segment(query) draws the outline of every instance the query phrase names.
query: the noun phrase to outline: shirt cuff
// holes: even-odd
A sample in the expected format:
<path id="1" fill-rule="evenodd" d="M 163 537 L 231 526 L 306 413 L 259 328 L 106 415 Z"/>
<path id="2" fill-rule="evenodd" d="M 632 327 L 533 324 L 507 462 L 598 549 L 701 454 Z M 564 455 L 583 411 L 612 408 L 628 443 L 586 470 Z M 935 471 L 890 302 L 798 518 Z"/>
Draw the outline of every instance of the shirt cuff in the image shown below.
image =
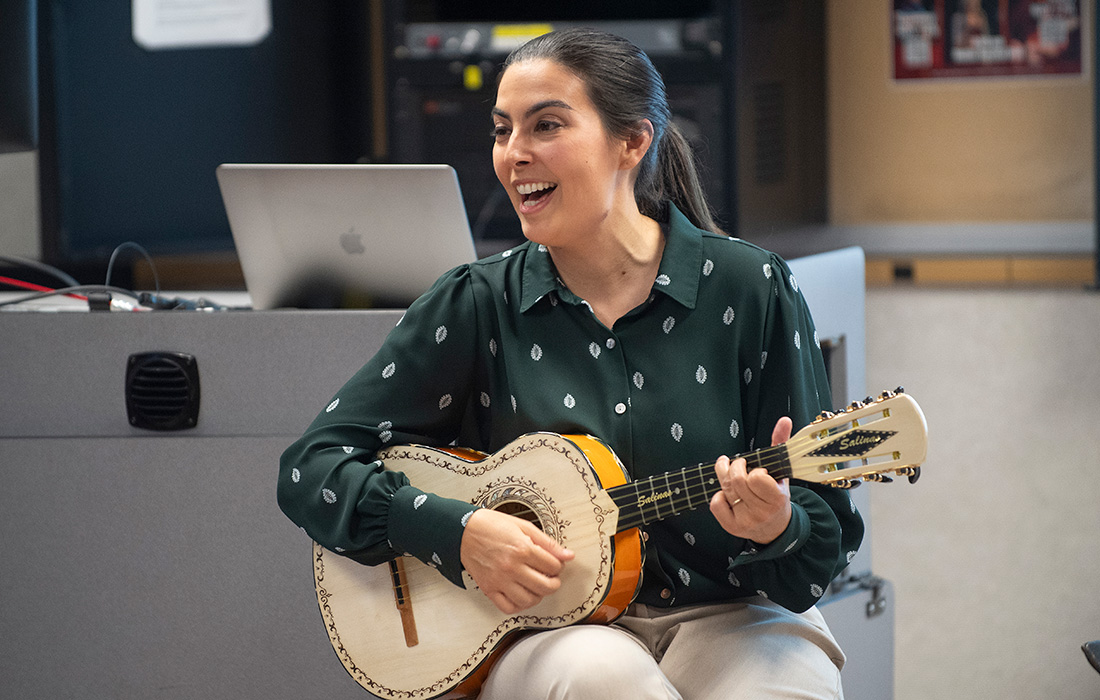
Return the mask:
<path id="1" fill-rule="evenodd" d="M 792 502 L 791 519 L 785 531 L 777 538 L 767 545 L 759 545 L 746 540 L 745 547 L 741 553 L 733 559 L 730 568 L 750 563 L 776 559 L 798 550 L 808 541 L 811 529 L 809 516 L 801 505 Z"/>
<path id="2" fill-rule="evenodd" d="M 388 533 L 390 545 L 395 551 L 409 554 L 436 569 L 449 580 L 459 586 L 464 587 L 460 554 L 462 534 L 469 517 L 476 508 L 470 502 L 446 498 L 424 492 L 412 486 L 404 486 L 393 495 L 388 515 Z"/>

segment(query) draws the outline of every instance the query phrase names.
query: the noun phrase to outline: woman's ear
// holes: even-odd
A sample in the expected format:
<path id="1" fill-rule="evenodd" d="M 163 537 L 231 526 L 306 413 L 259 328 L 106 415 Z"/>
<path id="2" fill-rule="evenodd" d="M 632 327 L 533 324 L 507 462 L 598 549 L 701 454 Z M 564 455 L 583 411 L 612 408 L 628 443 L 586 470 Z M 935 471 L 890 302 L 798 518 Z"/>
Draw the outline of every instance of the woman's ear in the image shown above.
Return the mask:
<path id="1" fill-rule="evenodd" d="M 637 123 L 635 130 L 625 141 L 622 156 L 622 167 L 626 170 L 633 169 L 641 162 L 652 145 L 654 136 L 654 130 L 651 122 L 646 118 Z"/>

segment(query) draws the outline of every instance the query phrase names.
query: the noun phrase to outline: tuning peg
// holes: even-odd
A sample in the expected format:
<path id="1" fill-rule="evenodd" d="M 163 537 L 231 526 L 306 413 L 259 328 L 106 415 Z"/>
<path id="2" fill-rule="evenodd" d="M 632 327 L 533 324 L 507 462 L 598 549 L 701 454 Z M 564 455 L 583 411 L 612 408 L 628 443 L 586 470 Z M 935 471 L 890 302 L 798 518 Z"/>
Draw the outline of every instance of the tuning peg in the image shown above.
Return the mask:
<path id="1" fill-rule="evenodd" d="M 897 394 L 901 394 L 905 393 L 904 388 L 903 386 L 898 386 L 895 390 L 896 395 Z"/>
<path id="2" fill-rule="evenodd" d="M 919 466 L 909 466 L 911 467 L 906 467 L 895 470 L 895 473 L 900 476 L 907 476 L 910 484 L 916 483 L 920 476 L 921 471 Z"/>
<path id="3" fill-rule="evenodd" d="M 819 423 L 834 417 L 836 415 L 832 412 L 827 410 L 823 410 L 811 423 Z"/>
<path id="4" fill-rule="evenodd" d="M 841 489 L 850 490 L 859 487 L 862 483 L 862 481 L 858 479 L 851 480 L 843 479 L 839 479 L 839 480 L 828 482 L 830 486 Z"/>
<path id="5" fill-rule="evenodd" d="M 873 474 L 869 474 L 864 477 L 866 480 L 871 481 L 882 483 L 892 483 L 893 479 L 885 474 L 881 473 L 877 473 Z"/>
<path id="6" fill-rule="evenodd" d="M 847 408 L 846 406 L 845 412 L 851 412 L 860 409 L 864 407 L 863 403 L 859 401 L 853 401 Z"/>
<path id="7" fill-rule="evenodd" d="M 895 392 L 890 391 L 885 389 L 879 396 L 879 400 L 882 401 L 886 400 L 895 396 Z"/>

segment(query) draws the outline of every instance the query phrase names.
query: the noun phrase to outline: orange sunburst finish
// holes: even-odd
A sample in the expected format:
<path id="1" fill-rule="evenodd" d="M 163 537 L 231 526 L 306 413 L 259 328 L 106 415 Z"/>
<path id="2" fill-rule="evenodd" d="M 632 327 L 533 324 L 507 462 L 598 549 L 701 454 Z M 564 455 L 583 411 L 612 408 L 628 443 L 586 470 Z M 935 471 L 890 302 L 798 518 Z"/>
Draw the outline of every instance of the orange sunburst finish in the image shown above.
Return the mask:
<path id="1" fill-rule="evenodd" d="M 613 539 L 614 557 L 612 580 L 603 603 L 589 618 L 587 622 L 608 624 L 622 615 L 636 596 L 640 587 L 645 550 L 639 528 L 631 528 L 615 535 Z M 627 476 L 614 454 L 603 443 L 588 435 L 567 435 L 566 437 L 579 446 L 588 458 L 601 486 L 605 489 L 627 483 Z"/>

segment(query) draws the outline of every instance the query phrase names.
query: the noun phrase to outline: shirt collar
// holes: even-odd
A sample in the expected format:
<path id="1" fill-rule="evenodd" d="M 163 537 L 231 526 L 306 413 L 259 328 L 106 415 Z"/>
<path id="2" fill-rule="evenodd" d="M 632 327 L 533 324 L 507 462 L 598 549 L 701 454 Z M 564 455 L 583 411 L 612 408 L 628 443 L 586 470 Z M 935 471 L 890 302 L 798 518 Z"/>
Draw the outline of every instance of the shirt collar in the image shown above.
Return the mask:
<path id="1" fill-rule="evenodd" d="M 695 308 L 702 268 L 702 234 L 674 205 L 669 204 L 669 220 L 667 225 L 662 225 L 666 238 L 662 259 L 653 289 L 668 296 L 689 309 Z M 558 278 L 546 246 L 529 243 L 524 264 L 520 311 L 525 313 L 547 294 L 566 291 Z"/>

